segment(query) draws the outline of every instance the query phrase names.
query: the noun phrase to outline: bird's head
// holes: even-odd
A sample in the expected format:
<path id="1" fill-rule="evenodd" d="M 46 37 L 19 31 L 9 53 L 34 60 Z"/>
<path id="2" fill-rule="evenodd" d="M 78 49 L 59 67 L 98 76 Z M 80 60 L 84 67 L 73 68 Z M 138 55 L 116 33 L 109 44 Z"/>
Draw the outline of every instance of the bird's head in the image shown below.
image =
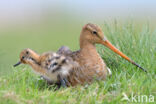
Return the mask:
<path id="1" fill-rule="evenodd" d="M 39 56 L 37 53 L 30 49 L 25 49 L 21 51 L 20 56 L 20 61 L 16 64 L 13 66 L 15 67 L 23 63 L 23 64 L 27 64 L 27 60 L 30 59 L 34 61 L 38 61 L 37 60 Z"/>

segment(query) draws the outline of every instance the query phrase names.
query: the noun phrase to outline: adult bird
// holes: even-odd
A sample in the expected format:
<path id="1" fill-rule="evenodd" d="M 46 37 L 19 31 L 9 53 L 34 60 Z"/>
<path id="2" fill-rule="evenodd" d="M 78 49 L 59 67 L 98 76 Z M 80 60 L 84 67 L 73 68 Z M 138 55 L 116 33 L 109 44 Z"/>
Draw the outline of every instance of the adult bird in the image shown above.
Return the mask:
<path id="1" fill-rule="evenodd" d="M 88 23 L 83 27 L 81 32 L 79 41 L 80 45 L 80 50 L 73 52 L 67 47 L 64 47 L 66 46 L 60 48 L 57 53 L 62 54 L 63 54 L 67 57 L 70 57 L 79 64 L 75 67 L 68 78 L 68 80 L 72 86 L 79 84 L 89 83 L 93 81 L 94 78 L 101 79 L 105 80 L 108 75 L 112 73 L 111 72 L 109 68 L 106 65 L 104 61 L 100 56 L 96 50 L 95 44 L 101 44 L 107 47 L 131 63 L 135 65 L 141 69 L 146 72 L 146 70 L 141 67 L 128 57 L 119 50 L 112 45 L 106 38 L 103 33 L 102 29 L 98 26 L 94 24 Z"/>

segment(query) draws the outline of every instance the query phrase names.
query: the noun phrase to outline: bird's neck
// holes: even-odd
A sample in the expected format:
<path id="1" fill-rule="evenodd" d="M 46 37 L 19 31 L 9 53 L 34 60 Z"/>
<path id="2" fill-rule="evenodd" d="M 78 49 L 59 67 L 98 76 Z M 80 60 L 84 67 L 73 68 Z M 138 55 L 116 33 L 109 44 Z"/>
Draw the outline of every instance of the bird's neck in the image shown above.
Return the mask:
<path id="1" fill-rule="evenodd" d="M 27 64 L 30 65 L 35 72 L 41 75 L 44 75 L 46 73 L 46 69 L 45 71 L 41 66 L 40 64 L 39 66 L 39 64 L 34 61 L 36 60 L 27 60 Z"/>
<path id="2" fill-rule="evenodd" d="M 93 44 L 87 41 L 81 41 L 80 44 L 80 50 L 81 56 L 82 54 L 85 58 L 85 56 L 88 57 L 94 57 L 95 60 L 97 58 L 95 57 L 99 57 L 99 55 L 96 50 L 95 44 Z"/>
<path id="3" fill-rule="evenodd" d="M 40 60 L 40 55 L 34 52 L 32 52 L 31 57 L 31 59 L 32 57 L 34 61 L 39 62 Z"/>

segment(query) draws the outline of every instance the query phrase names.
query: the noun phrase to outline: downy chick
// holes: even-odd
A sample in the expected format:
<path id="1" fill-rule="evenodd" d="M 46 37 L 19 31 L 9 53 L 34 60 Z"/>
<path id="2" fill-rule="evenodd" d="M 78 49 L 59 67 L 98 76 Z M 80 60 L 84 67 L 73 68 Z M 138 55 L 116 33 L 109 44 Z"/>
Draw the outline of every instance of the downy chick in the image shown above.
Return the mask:
<path id="1" fill-rule="evenodd" d="M 13 66 L 17 66 L 22 63 L 25 64 L 27 64 L 31 66 L 33 70 L 39 74 L 45 79 L 49 82 L 52 83 L 61 83 L 62 86 L 65 87 L 67 82 L 67 81 L 66 77 L 68 76 L 70 71 L 72 68 L 73 67 L 71 62 L 72 62 L 71 60 L 67 58 L 62 55 L 60 55 L 54 52 L 50 52 L 44 53 L 41 55 L 38 54 L 30 49 L 27 49 L 23 50 L 20 54 L 20 61 L 16 64 Z"/>

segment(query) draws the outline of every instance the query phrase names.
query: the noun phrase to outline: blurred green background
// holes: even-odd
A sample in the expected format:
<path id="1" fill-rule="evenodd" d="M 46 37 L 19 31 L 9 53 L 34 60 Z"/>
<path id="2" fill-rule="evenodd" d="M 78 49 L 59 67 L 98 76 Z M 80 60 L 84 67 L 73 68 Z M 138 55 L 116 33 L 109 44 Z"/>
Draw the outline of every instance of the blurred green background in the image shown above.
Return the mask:
<path id="1" fill-rule="evenodd" d="M 116 20 L 121 24 L 129 21 L 133 21 L 137 23 L 139 28 L 142 24 L 149 23 L 154 29 L 155 25 L 155 17 L 156 6 L 155 8 L 156 1 L 152 0 L 109 0 L 111 1 L 105 0 L 101 1 L 93 0 L 92 1 L 88 0 L 81 0 L 77 1 L 69 0 L 21 0 L 22 1 L 16 0 L 4 0 L 0 2 L 0 60 L 0 75 L 6 75 L 12 72 L 11 70 L 14 70 L 13 66 L 19 59 L 19 54 L 21 50 L 26 48 L 30 48 L 34 50 L 39 53 L 52 50 L 55 51 L 61 46 L 64 45 L 69 46 L 73 50 L 77 50 L 79 47 L 79 35 L 83 25 L 89 22 L 97 24 L 103 27 L 104 23 L 106 22 L 110 24 Z"/>

